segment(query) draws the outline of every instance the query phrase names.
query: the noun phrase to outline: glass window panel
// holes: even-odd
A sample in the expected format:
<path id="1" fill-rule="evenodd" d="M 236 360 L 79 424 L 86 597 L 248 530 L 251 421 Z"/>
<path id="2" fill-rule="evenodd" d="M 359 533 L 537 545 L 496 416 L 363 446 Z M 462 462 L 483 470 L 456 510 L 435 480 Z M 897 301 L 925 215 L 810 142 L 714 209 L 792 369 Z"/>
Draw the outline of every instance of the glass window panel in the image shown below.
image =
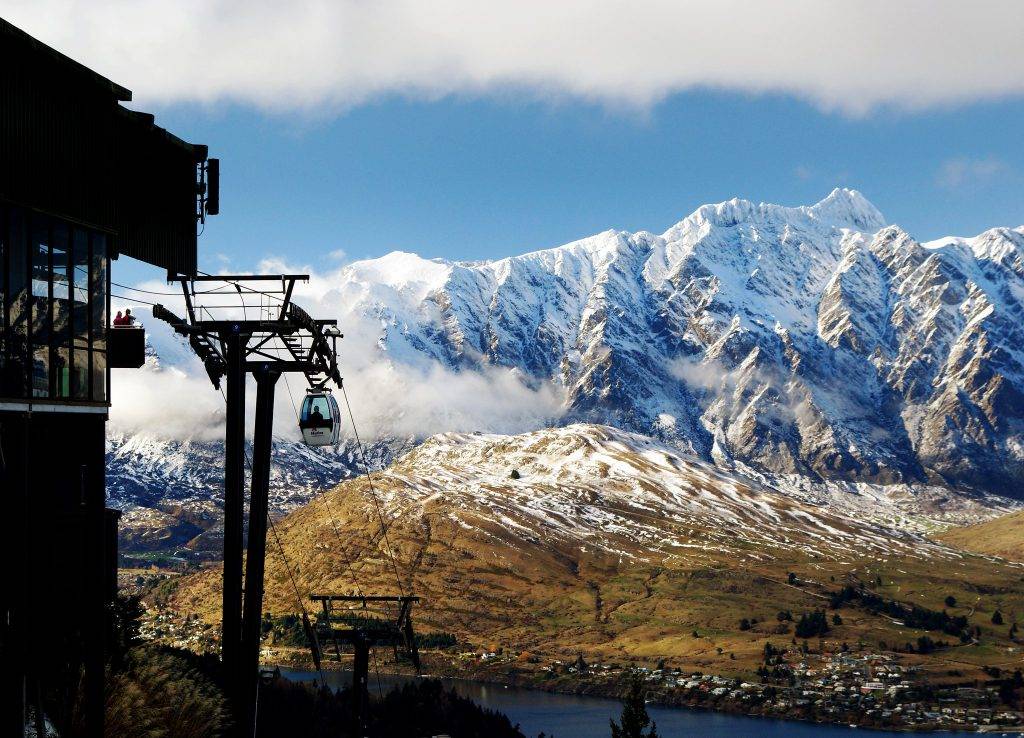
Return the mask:
<path id="1" fill-rule="evenodd" d="M 50 339 L 50 313 L 49 309 L 50 275 L 49 223 L 39 216 L 32 218 L 32 225 L 30 245 L 31 259 L 31 340 L 33 347 L 48 346 Z M 35 391 L 35 382 L 33 378 L 33 394 Z"/>
<path id="2" fill-rule="evenodd" d="M 99 234 L 94 234 L 92 238 L 92 255 L 90 269 L 90 276 L 92 304 L 92 321 L 91 332 L 92 344 L 94 349 L 105 350 L 106 346 L 107 314 L 106 310 L 107 300 L 107 251 L 106 236 Z"/>
<path id="3" fill-rule="evenodd" d="M 23 398 L 27 395 L 28 363 L 28 319 L 29 311 L 28 272 L 28 245 L 24 212 L 18 208 L 9 208 L 7 221 L 8 247 L 8 288 L 6 298 L 8 337 L 6 349 L 7 360 L 2 380 L 2 397 Z"/>
<path id="4" fill-rule="evenodd" d="M 31 373 L 32 397 L 49 397 L 49 356 L 50 350 L 47 345 L 46 347 L 37 347 L 33 350 L 32 357 Z"/>
<path id="5" fill-rule="evenodd" d="M 105 352 L 95 351 L 91 353 L 92 359 L 92 400 L 98 402 L 104 402 L 107 400 L 106 367 L 106 361 Z"/>
<path id="6" fill-rule="evenodd" d="M 89 353 L 87 349 L 81 348 L 75 348 L 71 355 L 70 390 L 72 398 L 76 399 L 85 400 L 89 400 Z"/>
<path id="7" fill-rule="evenodd" d="M 70 312 L 71 308 L 70 297 L 69 264 L 69 233 L 66 225 L 55 221 L 52 227 L 50 243 L 52 286 L 52 343 L 56 346 L 67 346 L 70 340 Z"/>
<path id="8" fill-rule="evenodd" d="M 51 370 L 53 378 L 53 388 L 52 397 L 56 399 L 67 399 L 71 397 L 70 379 L 71 375 L 71 367 L 69 359 L 69 349 L 66 347 L 60 347 L 53 350 L 51 366 Z"/>
<path id="9" fill-rule="evenodd" d="M 73 334 L 77 345 L 87 346 L 89 325 L 89 240 L 88 233 L 80 229 L 75 229 L 72 238 L 72 273 L 71 277 L 72 293 Z"/>
<path id="10" fill-rule="evenodd" d="M 324 426 L 329 426 L 332 420 L 332 415 L 330 405 L 326 397 L 320 396 L 310 396 L 305 399 L 303 405 L 300 419 L 302 423 L 309 423 L 311 427 Z"/>

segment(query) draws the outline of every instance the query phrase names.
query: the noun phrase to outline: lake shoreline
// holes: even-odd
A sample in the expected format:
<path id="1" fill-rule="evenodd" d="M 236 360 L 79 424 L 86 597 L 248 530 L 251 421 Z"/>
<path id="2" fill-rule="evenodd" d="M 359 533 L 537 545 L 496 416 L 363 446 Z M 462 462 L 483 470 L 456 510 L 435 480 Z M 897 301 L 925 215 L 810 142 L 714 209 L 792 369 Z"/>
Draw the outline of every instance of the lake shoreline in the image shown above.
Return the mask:
<path id="1" fill-rule="evenodd" d="M 981 726 L 976 730 L 952 730 L 939 726 L 918 727 L 914 726 L 859 723 L 815 719 L 792 713 L 770 713 L 746 710 L 731 702 L 709 706 L 684 700 L 648 699 L 648 707 L 694 715 L 725 716 L 769 722 L 839 730 L 856 728 L 871 731 L 875 735 L 884 733 L 899 734 L 974 735 L 992 733 L 1023 734 L 1024 726 Z M 556 683 L 533 676 L 536 672 L 501 673 L 494 670 L 456 670 L 442 669 L 419 675 L 408 672 L 384 669 L 378 673 L 390 681 L 430 678 L 481 687 L 492 686 L 555 695 L 619 703 L 622 687 L 618 682 L 599 684 L 578 680 L 561 679 Z M 316 673 L 315 666 L 307 661 L 297 660 L 279 665 L 283 671 L 304 673 L 315 679 Z M 345 663 L 329 662 L 322 665 L 325 673 L 351 673 Z"/>

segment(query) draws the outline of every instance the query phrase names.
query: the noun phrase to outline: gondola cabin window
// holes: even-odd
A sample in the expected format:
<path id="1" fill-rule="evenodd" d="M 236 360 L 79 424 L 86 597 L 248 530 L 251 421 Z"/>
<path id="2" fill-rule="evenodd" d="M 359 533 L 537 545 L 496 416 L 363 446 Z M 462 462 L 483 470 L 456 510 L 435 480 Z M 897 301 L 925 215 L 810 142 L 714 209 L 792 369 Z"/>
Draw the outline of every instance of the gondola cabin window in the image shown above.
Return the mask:
<path id="1" fill-rule="evenodd" d="M 28 399 L 47 402 L 103 404 L 108 403 L 106 341 L 109 289 L 108 235 L 0 201 L 0 389 L 0 399 Z"/>

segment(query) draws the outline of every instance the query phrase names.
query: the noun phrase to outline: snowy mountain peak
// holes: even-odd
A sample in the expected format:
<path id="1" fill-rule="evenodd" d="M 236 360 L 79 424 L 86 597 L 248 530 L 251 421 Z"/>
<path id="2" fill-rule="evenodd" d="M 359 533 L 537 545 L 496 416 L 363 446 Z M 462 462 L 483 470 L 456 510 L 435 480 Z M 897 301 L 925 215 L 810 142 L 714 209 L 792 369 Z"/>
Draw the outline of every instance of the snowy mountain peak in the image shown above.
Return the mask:
<path id="1" fill-rule="evenodd" d="M 857 190 L 845 188 L 835 188 L 827 197 L 809 208 L 808 212 L 820 220 L 839 227 L 846 227 L 867 232 L 873 232 L 887 225 L 887 221 L 879 210 Z"/>
<path id="2" fill-rule="evenodd" d="M 711 228 L 728 228 L 745 225 L 769 225 L 776 228 L 807 226 L 819 226 L 867 232 L 874 232 L 888 224 L 879 210 L 858 191 L 845 188 L 837 188 L 815 205 L 790 207 L 767 203 L 756 204 L 749 200 L 736 198 L 720 203 L 703 205 L 687 217 L 667 230 L 662 236 L 666 241 L 678 240 L 688 234 Z"/>

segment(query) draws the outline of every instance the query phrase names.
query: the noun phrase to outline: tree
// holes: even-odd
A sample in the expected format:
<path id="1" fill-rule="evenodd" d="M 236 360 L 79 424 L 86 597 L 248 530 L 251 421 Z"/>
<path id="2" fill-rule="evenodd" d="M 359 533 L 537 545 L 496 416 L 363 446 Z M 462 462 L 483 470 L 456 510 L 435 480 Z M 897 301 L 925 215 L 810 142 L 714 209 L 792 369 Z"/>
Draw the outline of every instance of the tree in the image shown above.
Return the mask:
<path id="1" fill-rule="evenodd" d="M 796 626 L 795 635 L 799 638 L 806 638 L 816 636 L 822 636 L 828 633 L 829 627 L 825 613 L 821 610 L 817 610 L 810 613 L 803 613 Z"/>
<path id="2" fill-rule="evenodd" d="M 751 624 L 750 619 L 744 618 L 740 620 L 739 629 L 742 631 L 747 631 L 751 629 Z"/>
<path id="3" fill-rule="evenodd" d="M 842 617 L 837 613 L 835 613 L 832 618 L 833 625 L 837 626 L 841 626 L 843 623 Z"/>
<path id="4" fill-rule="evenodd" d="M 781 611 L 777 614 L 777 620 L 780 622 L 788 621 L 792 621 L 793 617 L 791 612 L 787 610 Z"/>
<path id="5" fill-rule="evenodd" d="M 521 478 L 520 472 L 516 469 L 513 469 L 510 475 L 510 479 L 517 480 Z"/>
<path id="6" fill-rule="evenodd" d="M 789 572 L 787 577 L 789 585 L 794 585 L 798 583 L 797 575 L 793 572 Z"/>
<path id="7" fill-rule="evenodd" d="M 950 595 L 945 598 L 945 605 L 950 608 L 956 607 L 957 601 L 955 597 Z"/>
<path id="8" fill-rule="evenodd" d="M 651 722 L 646 709 L 644 697 L 644 681 L 642 675 L 634 670 L 630 675 L 630 681 L 622 700 L 623 704 L 619 725 L 610 718 L 611 738 L 658 738 L 655 724 Z"/>
<path id="9" fill-rule="evenodd" d="M 991 622 L 995 625 L 1003 625 L 1003 618 L 1001 612 L 997 609 L 993 614 L 991 618 Z"/>

